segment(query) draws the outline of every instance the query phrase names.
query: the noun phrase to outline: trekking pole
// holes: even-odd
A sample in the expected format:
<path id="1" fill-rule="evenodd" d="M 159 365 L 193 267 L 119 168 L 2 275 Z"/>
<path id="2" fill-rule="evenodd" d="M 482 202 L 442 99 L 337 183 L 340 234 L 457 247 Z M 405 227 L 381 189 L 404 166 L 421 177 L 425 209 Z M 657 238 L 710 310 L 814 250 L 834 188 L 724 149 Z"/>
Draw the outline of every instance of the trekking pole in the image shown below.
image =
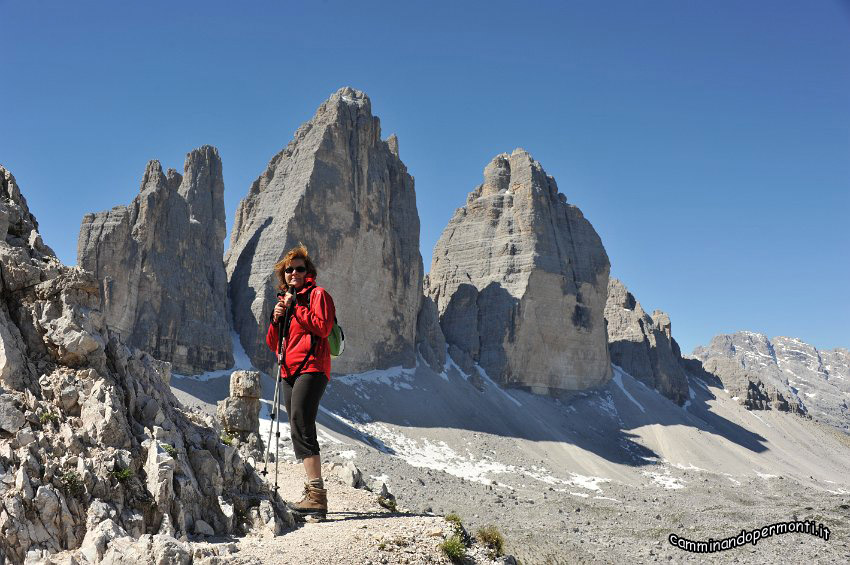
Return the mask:
<path id="1" fill-rule="evenodd" d="M 294 287 L 290 286 L 288 291 L 293 295 L 293 299 L 288 307 L 284 317 L 284 322 L 279 330 L 278 355 L 278 365 L 277 384 L 280 380 L 280 367 L 283 363 L 285 359 L 285 353 L 282 349 L 283 345 L 284 337 L 287 337 L 295 303 L 294 296 L 295 292 Z M 276 494 L 278 490 L 279 447 L 279 442 L 280 434 L 279 430 L 280 418 L 280 408 L 281 400 L 279 392 L 276 399 L 276 412 L 277 414 L 275 436 L 276 434 L 275 463 L 275 483 L 274 490 Z"/>
<path id="2" fill-rule="evenodd" d="M 273 401 L 271 408 L 271 420 L 265 454 L 264 468 L 261 474 L 265 477 L 267 475 L 268 463 L 272 433 L 275 422 L 279 417 L 278 410 L 280 390 L 280 376 L 282 356 L 278 353 L 276 371 L 274 376 L 275 382 Z M 282 324 L 278 323 L 278 331 L 279 335 L 282 330 Z M 282 341 L 279 336 L 278 352 L 280 351 L 280 342 Z"/>
<path id="3" fill-rule="evenodd" d="M 288 330 L 288 318 L 290 314 L 290 309 L 287 310 L 282 321 L 280 320 L 276 323 L 278 334 L 276 371 L 274 376 L 275 382 L 274 394 L 271 409 L 271 421 L 268 436 L 264 460 L 264 468 L 261 474 L 265 477 L 268 472 L 268 461 L 270 453 L 272 433 L 276 420 L 278 423 L 278 428 L 277 437 L 279 441 L 279 421 L 280 379 L 280 375 L 284 356 L 282 350 L 282 344 L 284 340 L 284 335 Z M 277 461 L 277 445 L 278 441 L 276 441 L 276 454 L 275 458 Z"/>
<path id="4" fill-rule="evenodd" d="M 280 401 L 281 403 L 280 395 L 278 395 L 277 402 L 277 412 L 278 416 L 276 426 L 276 437 L 275 460 L 275 479 L 274 492 L 277 493 L 278 489 L 278 485 L 279 449 L 279 442 L 280 434 L 279 430 L 280 418 Z"/>

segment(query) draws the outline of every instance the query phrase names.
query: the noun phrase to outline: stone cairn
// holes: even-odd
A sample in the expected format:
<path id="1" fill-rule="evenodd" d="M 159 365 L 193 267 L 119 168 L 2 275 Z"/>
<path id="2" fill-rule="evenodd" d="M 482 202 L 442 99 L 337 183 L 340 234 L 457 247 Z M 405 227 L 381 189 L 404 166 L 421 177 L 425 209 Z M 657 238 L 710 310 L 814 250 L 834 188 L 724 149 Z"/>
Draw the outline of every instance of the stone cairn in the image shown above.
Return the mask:
<path id="1" fill-rule="evenodd" d="M 263 454 L 263 449 L 259 431 L 259 423 L 260 401 L 262 390 L 259 372 L 239 370 L 231 373 L 229 397 L 218 402 L 217 413 L 220 424 L 226 435 L 225 439 L 233 446 L 249 461 L 253 463 L 262 460 Z"/>

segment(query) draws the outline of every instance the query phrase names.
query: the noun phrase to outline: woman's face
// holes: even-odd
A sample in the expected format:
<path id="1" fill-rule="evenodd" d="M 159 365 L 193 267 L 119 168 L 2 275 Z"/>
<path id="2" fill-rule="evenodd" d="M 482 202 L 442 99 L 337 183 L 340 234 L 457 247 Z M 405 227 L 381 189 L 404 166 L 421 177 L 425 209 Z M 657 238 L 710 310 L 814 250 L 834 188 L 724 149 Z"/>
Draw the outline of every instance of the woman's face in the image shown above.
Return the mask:
<path id="1" fill-rule="evenodd" d="M 296 289 L 302 289 L 306 275 L 306 268 L 304 260 L 300 258 L 296 258 L 291 261 L 289 265 L 285 270 L 285 277 L 287 285 L 291 286 L 295 286 Z M 299 273 L 299 268 L 305 269 Z"/>

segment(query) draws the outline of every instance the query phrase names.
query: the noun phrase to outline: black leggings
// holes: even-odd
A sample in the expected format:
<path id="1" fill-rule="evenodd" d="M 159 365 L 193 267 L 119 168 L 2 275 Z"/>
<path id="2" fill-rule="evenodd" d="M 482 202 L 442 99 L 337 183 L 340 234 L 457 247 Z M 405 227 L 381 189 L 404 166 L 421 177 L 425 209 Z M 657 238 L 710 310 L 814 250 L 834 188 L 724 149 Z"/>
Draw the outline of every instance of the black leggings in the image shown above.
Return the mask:
<path id="1" fill-rule="evenodd" d="M 283 390 L 285 408 L 289 418 L 293 447 L 296 458 L 300 460 L 310 456 L 319 455 L 320 450 L 317 438 L 316 420 L 320 400 L 327 385 L 328 380 L 324 373 L 318 372 L 299 374 L 294 380 L 290 378 L 282 379 L 281 386 Z"/>

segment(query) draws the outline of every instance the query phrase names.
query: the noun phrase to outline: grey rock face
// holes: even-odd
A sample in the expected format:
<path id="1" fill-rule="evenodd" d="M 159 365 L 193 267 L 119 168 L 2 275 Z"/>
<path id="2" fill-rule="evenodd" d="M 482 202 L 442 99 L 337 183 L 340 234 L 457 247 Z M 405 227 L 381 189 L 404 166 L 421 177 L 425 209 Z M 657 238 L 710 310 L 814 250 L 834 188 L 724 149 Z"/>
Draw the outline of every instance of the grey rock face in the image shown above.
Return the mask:
<path id="1" fill-rule="evenodd" d="M 83 217 L 78 242 L 78 264 L 95 274 L 100 283 L 107 325 L 119 333 L 127 344 L 150 352 L 155 358 L 171 362 L 178 373 L 193 374 L 233 366 L 233 357 L 226 301 L 226 277 L 222 260 L 225 222 L 221 160 L 215 147 L 205 146 L 188 153 L 182 176 L 172 169 L 164 173 L 158 161 L 148 162 L 139 194 L 128 207 L 121 206 Z"/>
<path id="2" fill-rule="evenodd" d="M 10 171 L 0 165 L 0 294 L 18 294 L 30 291 L 38 284 L 57 275 L 61 265 L 52 250 L 44 244 L 38 230 L 38 223 L 29 210 L 27 203 Z M 27 338 L 41 343 L 40 336 L 24 336 L 13 321 L 20 314 L 5 301 L 0 301 L 0 385 L 13 390 L 23 388 L 37 379 L 39 368 L 27 358 Z"/>
<path id="3" fill-rule="evenodd" d="M 609 347 L 612 362 L 651 388 L 655 388 L 664 395 L 680 405 L 688 398 L 688 386 L 683 367 L 679 348 L 672 336 L 669 316 L 661 311 L 653 312 L 652 316 L 647 315 L 640 304 L 618 279 L 610 279 L 608 285 L 608 297 L 605 309 L 605 318 L 607 326 Z"/>
<path id="4" fill-rule="evenodd" d="M 58 262 L 52 249 L 43 243 L 35 217 L 30 212 L 25 198 L 21 193 L 14 176 L 4 167 L 0 164 L 0 242 L 4 242 L 10 247 L 23 250 L 34 259 L 42 261 L 46 265 L 38 265 L 42 270 L 49 264 L 54 265 Z M 8 264 L 4 261 L 5 269 L 23 268 L 23 265 L 15 265 L 10 260 Z M 4 287 L 8 290 L 16 290 L 14 284 Z"/>
<path id="5" fill-rule="evenodd" d="M 415 333 L 422 289 L 422 261 L 419 252 L 419 224 L 413 180 L 398 157 L 398 144 L 381 141 L 380 121 L 371 112 L 371 102 L 364 93 L 345 87 L 320 106 L 313 118 L 299 128 L 290 144 L 272 159 L 266 171 L 255 181 L 238 207 L 226 261 L 234 323 L 246 351 L 255 366 L 268 372 L 275 362 L 264 341 L 278 286 L 272 268 L 288 249 L 302 241 L 308 248 L 318 270 L 317 284 L 327 289 L 335 301 L 338 320 L 346 331 L 346 353 L 333 362 L 333 372 L 344 373 L 415 363 Z"/>
<path id="6" fill-rule="evenodd" d="M 505 384 L 526 386 L 539 393 L 550 389 L 577 390 L 601 385 L 612 377 L 603 315 L 610 264 L 599 236 L 577 207 L 568 204 L 554 181 L 528 153 L 518 148 L 510 155 L 501 153 L 484 170 L 484 183 L 470 193 L 465 206 L 457 210 L 435 246 L 429 279 L 428 295 L 435 301 L 446 340 L 480 364 L 491 377 Z"/>
<path id="7" fill-rule="evenodd" d="M 716 335 L 707 347 L 696 347 L 692 355 L 702 363 L 703 368 L 721 379 L 725 387 L 743 404 L 751 409 L 775 409 L 806 414 L 818 420 L 850 433 L 850 352 L 844 348 L 822 351 L 798 339 L 779 336 L 771 339 L 762 334 L 751 332 Z"/>
<path id="8" fill-rule="evenodd" d="M 236 531 L 232 508 L 238 504 L 243 512 L 259 505 L 260 479 L 235 450 L 219 441 L 220 429 L 212 419 L 196 412 L 184 413 L 162 374 L 170 366 L 137 349 L 130 349 L 105 324 L 97 281 L 89 271 L 63 266 L 47 253 L 19 194 L 9 191 L 5 184 L 2 203 L 10 220 L 5 241 L 0 241 L 3 273 L 31 273 L 33 283 L 0 293 L 0 319 L 2 386 L 0 397 L 0 487 L 3 509 L 0 513 L 0 555 L 14 563 L 60 551 L 79 549 L 73 559 L 101 560 L 115 539 L 148 531 L 168 532 L 177 536 L 194 531 L 194 521 L 202 517 L 220 536 Z"/>
<path id="9" fill-rule="evenodd" d="M 423 296 L 417 321 L 416 342 L 418 352 L 426 363 L 435 371 L 442 372 L 446 362 L 446 341 L 441 329 L 436 305 L 430 297 Z M 427 287 L 427 275 L 424 281 Z"/>

